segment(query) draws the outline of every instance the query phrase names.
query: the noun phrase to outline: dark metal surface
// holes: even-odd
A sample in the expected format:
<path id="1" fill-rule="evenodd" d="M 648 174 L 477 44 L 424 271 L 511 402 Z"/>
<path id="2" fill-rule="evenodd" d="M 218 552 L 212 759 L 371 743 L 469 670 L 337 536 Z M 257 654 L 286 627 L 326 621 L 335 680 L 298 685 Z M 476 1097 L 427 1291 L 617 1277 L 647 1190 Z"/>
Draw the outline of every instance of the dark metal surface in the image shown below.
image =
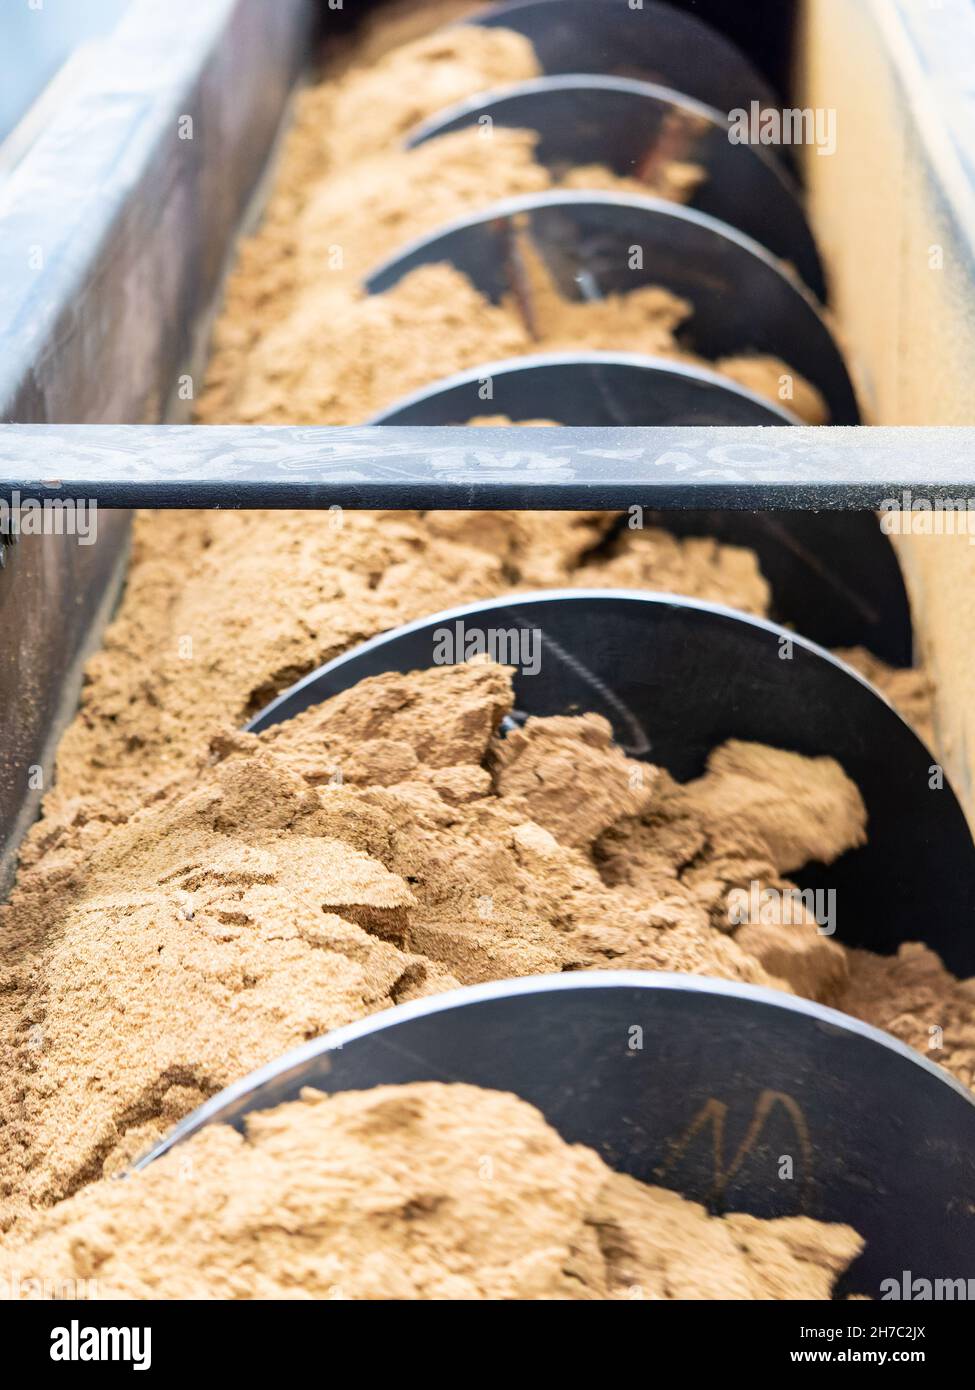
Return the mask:
<path id="1" fill-rule="evenodd" d="M 775 94 L 741 51 L 721 34 L 692 15 L 655 0 L 644 0 L 639 8 L 632 8 L 623 0 L 514 0 L 485 10 L 467 22 L 515 30 L 531 40 L 544 73 L 599 73 L 640 78 L 667 85 L 727 112 L 748 108 L 752 100 L 775 107 Z"/>
<path id="2" fill-rule="evenodd" d="M 705 177 L 686 204 L 737 227 L 796 268 L 808 287 L 822 300 L 826 290 L 821 262 L 795 188 L 780 164 L 764 147 L 730 142 L 728 115 L 664 87 L 627 78 L 559 76 L 539 79 L 471 98 L 432 116 L 410 136 L 411 146 L 471 125 L 513 127 L 539 132 L 538 159 L 558 176 L 573 167 L 596 164 L 647 183 L 650 194 L 664 164 L 674 161 L 699 165 Z"/>
<path id="3" fill-rule="evenodd" d="M 293 1051 L 227 1089 L 191 1115 L 136 1166 L 140 1169 L 210 1122 L 242 1124 L 247 1113 L 296 1100 L 305 1086 L 333 1093 L 421 1081 L 459 1082 L 515 1093 L 538 1108 L 568 1142 L 590 1145 L 614 1169 L 675 1190 L 719 1213 L 744 1210 L 762 1218 L 801 1215 L 852 1225 L 866 1242 L 865 1251 L 839 1283 L 835 1296 L 858 1292 L 880 1297 L 882 1281 L 908 1270 L 921 1279 L 975 1277 L 975 1103 L 958 1083 L 895 1040 L 842 1014 L 776 992 L 720 981 L 654 972 L 593 972 L 482 985 L 391 1009 Z M 792 1174 L 783 1178 L 783 1155 L 792 1159 Z"/>
<path id="4" fill-rule="evenodd" d="M 369 292 L 381 294 L 418 266 L 449 261 L 492 301 L 499 302 L 516 284 L 517 238 L 528 235 L 563 295 L 570 299 L 627 293 L 641 286 L 659 285 L 688 301 L 694 311 L 680 338 L 707 360 L 745 353 L 772 354 L 818 387 L 828 402 L 832 424 L 854 424 L 860 421 L 854 390 L 841 355 L 813 296 L 775 257 L 743 233 L 700 212 L 637 194 L 553 192 L 511 199 L 419 239 L 376 268 L 366 279 Z"/>
<path id="5" fill-rule="evenodd" d="M 81 685 L 81 664 L 101 635 L 101 627 L 120 588 L 126 553 L 130 516 L 119 512 L 97 518 L 97 542 L 84 546 L 71 534 L 22 535 L 15 545 L 4 545 L 4 564 L 0 571 L 0 623 L 5 637 L 0 672 L 0 892 L 5 892 L 13 871 L 13 858 L 24 832 L 36 816 L 42 796 L 50 784 L 56 740 L 72 713 Z"/>
<path id="6" fill-rule="evenodd" d="M 624 510 L 632 505 L 663 508 L 797 509 L 864 509 L 912 499 L 975 499 L 975 430 L 964 428 L 627 428 L 499 429 L 390 427 L 10 426 L 0 428 L 0 497 L 14 493 L 95 499 L 104 507 L 401 508 L 511 508 Z"/>
<path id="7" fill-rule="evenodd" d="M 705 537 L 753 550 L 772 591 L 771 618 L 829 649 L 863 646 L 896 667 L 913 665 L 912 621 L 903 576 L 893 548 L 873 512 L 801 512 L 687 511 L 643 512 L 644 526 L 658 525 L 680 537 Z M 621 531 L 629 522 L 625 515 L 619 523 Z"/>
<path id="8" fill-rule="evenodd" d="M 930 788 L 932 756 L 911 729 L 870 684 L 818 646 L 775 625 L 719 606 L 668 595 L 620 591 L 552 590 L 469 605 L 410 624 L 363 644 L 307 676 L 262 711 L 247 728 L 259 732 L 376 674 L 432 667 L 440 633 L 460 621 L 466 630 L 537 630 L 541 647 L 540 669 L 534 674 L 515 671 L 515 704 L 521 713 L 540 716 L 592 711 L 607 718 L 626 753 L 664 767 L 681 782 L 702 774 L 709 752 L 729 738 L 757 742 L 813 756 L 833 756 L 860 790 L 868 814 L 868 845 L 844 855 L 830 867 L 811 865 L 793 876 L 802 887 L 835 890 L 835 935 L 846 944 L 891 954 L 903 942 L 924 941 L 963 979 L 975 973 L 975 846 L 952 787 Z"/>
<path id="9" fill-rule="evenodd" d="M 542 354 L 485 364 L 434 383 L 397 402 L 373 418 L 371 424 L 438 426 L 462 424 L 478 416 L 501 415 L 514 422 L 535 419 L 571 426 L 761 426 L 799 423 L 787 411 L 743 388 L 720 374 L 682 363 L 631 354 L 581 353 L 573 354 Z"/>

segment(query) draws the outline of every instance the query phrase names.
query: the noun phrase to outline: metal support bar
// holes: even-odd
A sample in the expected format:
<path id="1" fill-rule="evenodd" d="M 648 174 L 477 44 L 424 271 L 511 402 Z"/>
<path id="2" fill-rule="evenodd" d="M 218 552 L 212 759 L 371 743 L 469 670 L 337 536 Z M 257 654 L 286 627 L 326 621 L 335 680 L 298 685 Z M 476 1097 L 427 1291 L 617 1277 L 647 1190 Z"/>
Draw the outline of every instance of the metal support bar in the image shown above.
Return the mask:
<path id="1" fill-rule="evenodd" d="M 740 510 L 881 508 L 883 504 L 975 499 L 975 428 L 820 428 L 756 427 L 562 428 L 379 427 L 9 426 L 0 427 L 0 499 L 15 503 L 31 499 L 81 499 L 108 508 L 246 508 L 529 509 L 724 508 Z"/>

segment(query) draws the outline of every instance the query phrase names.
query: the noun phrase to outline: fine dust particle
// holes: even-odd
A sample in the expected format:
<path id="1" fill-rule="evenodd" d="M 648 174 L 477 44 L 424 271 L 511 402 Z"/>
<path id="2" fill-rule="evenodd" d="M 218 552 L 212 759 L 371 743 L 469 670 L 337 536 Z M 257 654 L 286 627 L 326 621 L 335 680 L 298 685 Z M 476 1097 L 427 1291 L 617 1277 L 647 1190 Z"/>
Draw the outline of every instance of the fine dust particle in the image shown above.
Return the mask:
<path id="1" fill-rule="evenodd" d="M 427 1300 L 824 1299 L 864 1244 L 852 1229 L 799 1217 L 762 1221 L 741 1214 L 718 1218 L 676 1194 L 612 1172 L 592 1149 L 564 1142 L 535 1108 L 511 1095 L 466 1086 L 428 1083 L 327 1096 L 307 1091 L 301 1100 L 249 1118 L 246 1139 L 227 1126 L 212 1126 L 139 1174 L 96 1184 L 35 1222 L 30 1238 L 0 1253 L 0 1278 L 19 1290 L 71 1288 L 91 1298 L 309 1298 Z"/>
<path id="2" fill-rule="evenodd" d="M 360 284 L 369 270 L 415 238 L 507 197 L 563 188 L 650 193 L 679 202 L 691 196 L 701 171 L 683 164 L 666 164 L 647 182 L 589 165 L 555 175 L 536 160 L 536 132 L 501 128 L 460 130 L 408 150 L 403 139 L 418 121 L 463 97 L 539 74 L 535 53 L 524 36 L 502 29 L 461 26 L 424 36 L 365 62 L 355 60 L 302 95 L 281 160 L 276 184 L 259 233 L 243 243 L 225 295 L 197 417 L 204 423 L 358 423 L 420 386 L 479 363 L 540 350 L 613 349 L 701 362 L 675 335 L 685 323 L 693 337 L 693 306 L 652 285 L 594 303 L 568 303 L 546 285 L 544 267 L 536 266 L 534 298 L 546 298 L 545 326 L 527 325 L 515 304 L 491 305 L 462 274 L 445 266 L 425 267 L 384 295 L 367 297 Z M 808 423 L 822 423 L 828 416 L 820 393 L 774 358 L 746 356 L 723 360 L 717 368 L 762 396 L 788 404 Z"/>
<path id="3" fill-rule="evenodd" d="M 509 670 L 481 662 L 373 678 L 257 737 L 228 729 L 121 824 L 66 806 L 55 843 L 46 848 L 42 824 L 33 861 L 23 865 L 10 905 L 0 910 L 0 1023 L 16 1045 L 0 1080 L 0 1182 L 9 1201 L 5 1221 L 60 1201 L 132 1159 L 204 1098 L 295 1045 L 391 1005 L 463 984 L 569 970 L 620 968 L 689 971 L 790 990 L 830 1002 L 849 982 L 848 952 L 807 923 L 735 926 L 728 894 L 751 883 L 786 890 L 785 874 L 813 857 L 826 862 L 863 842 L 866 815 L 857 791 L 834 762 L 736 743 L 715 750 L 702 777 L 680 787 L 663 771 L 631 761 L 613 744 L 608 723 L 593 715 L 534 720 L 502 739 L 497 729 L 513 704 Z"/>

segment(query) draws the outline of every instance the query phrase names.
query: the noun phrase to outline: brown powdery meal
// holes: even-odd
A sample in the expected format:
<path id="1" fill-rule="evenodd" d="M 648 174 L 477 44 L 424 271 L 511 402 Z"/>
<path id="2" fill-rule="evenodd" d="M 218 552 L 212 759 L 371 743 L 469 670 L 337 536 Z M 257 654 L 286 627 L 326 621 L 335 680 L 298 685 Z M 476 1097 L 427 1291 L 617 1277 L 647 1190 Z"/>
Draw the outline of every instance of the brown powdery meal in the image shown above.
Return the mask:
<path id="1" fill-rule="evenodd" d="M 465 984 L 524 975 L 599 968 L 674 969 L 777 987 L 846 1008 L 925 1044 L 931 1021 L 945 1026 L 944 1061 L 969 1080 L 973 1058 L 972 999 L 922 947 L 908 948 L 894 963 L 850 951 L 808 926 L 731 925 L 727 893 L 754 882 L 785 889 L 788 875 L 810 860 L 827 863 L 865 839 L 865 813 L 858 791 L 835 762 L 737 742 L 716 748 L 702 777 L 680 787 L 665 772 L 627 760 L 598 716 L 545 718 L 501 740 L 496 731 L 512 702 L 509 672 L 488 663 L 378 677 L 258 737 L 229 730 L 214 737 L 209 753 L 120 824 L 97 818 L 62 823 L 59 841 L 23 869 L 3 921 L 0 983 L 3 1035 L 15 1040 L 0 1077 L 0 1171 L 6 1222 L 62 1200 L 130 1160 L 204 1099 L 261 1063 L 312 1037 L 396 1003 Z"/>
<path id="2" fill-rule="evenodd" d="M 55 785 L 44 801 L 44 818 L 29 837 L 25 858 L 55 853 L 71 826 L 121 819 L 193 765 L 214 728 L 241 725 L 284 688 L 309 671 L 383 631 L 449 607 L 514 591 L 564 587 L 627 588 L 676 592 L 764 616 L 771 598 L 754 553 L 705 538 L 684 540 L 653 527 L 614 534 L 615 516 L 598 512 L 261 512 L 173 511 L 137 514 L 125 597 L 99 651 L 88 664 L 80 712 L 60 742 Z M 309 457 L 320 457 L 319 445 L 311 443 Z"/>
<path id="3" fill-rule="evenodd" d="M 520 1101 L 435 1087 L 304 1102 L 254 1122 L 248 1142 L 215 1128 L 135 1181 L 98 1184 L 214 1091 L 297 1042 L 401 1000 L 497 975 L 618 965 L 687 969 L 790 987 L 848 1008 L 924 1047 L 931 1024 L 945 1026 L 944 1062 L 969 1080 L 973 1062 L 971 998 L 922 947 L 905 948 L 893 962 L 848 952 L 809 929 L 727 927 L 726 891 L 753 875 L 772 885 L 810 856 L 829 859 L 863 837 L 860 797 L 834 764 L 737 744 L 716 751 L 706 776 L 682 789 L 652 769 L 628 765 L 599 719 L 543 721 L 501 745 L 493 732 L 511 697 L 503 671 L 477 667 L 377 682 L 260 740 L 229 731 L 294 677 L 380 630 L 462 600 L 555 583 L 670 589 L 764 613 L 769 594 L 752 554 L 708 541 L 679 541 L 656 529 L 608 540 L 609 516 L 496 514 L 225 515 L 208 513 L 139 517 L 128 591 L 59 754 L 57 784 L 25 846 L 20 877 L 0 930 L 0 1020 L 7 1045 L 0 1080 L 0 1194 L 16 1270 L 61 1268 L 124 1291 L 177 1292 L 198 1278 L 191 1250 L 206 1248 L 206 1292 L 308 1292 L 559 1296 L 571 1268 L 570 1293 L 720 1296 L 822 1296 L 859 1246 L 852 1233 L 807 1222 L 712 1221 L 689 1203 L 606 1173 L 595 1156 L 566 1146 Z M 367 304 L 353 287 L 365 268 L 412 236 L 500 197 L 554 186 L 525 131 L 474 144 L 468 132 L 406 155 L 394 147 L 409 126 L 449 101 L 538 70 L 520 36 L 475 30 L 396 53 L 369 75 L 361 48 L 347 57 L 345 77 L 304 93 L 266 223 L 244 249 L 221 322 L 203 419 L 273 419 L 288 390 L 287 420 L 352 419 L 419 383 L 384 342 L 425 284 L 459 295 L 442 331 L 453 358 L 420 358 L 425 373 L 467 364 L 469 333 L 456 311 L 487 312 L 474 358 L 529 350 L 521 318 L 443 280 L 444 268 Z M 412 1267 L 367 1240 L 384 1130 L 417 1158 L 383 1171 L 392 1210 L 429 1221 L 436 1250 L 444 1249 L 442 1192 L 461 1204 L 473 1152 L 491 1151 L 491 1131 L 546 1155 L 543 1175 L 527 1177 L 524 1155 L 489 1198 L 505 1210 L 525 1197 L 512 1228 L 472 1210 L 455 1223 L 450 1268 Z M 540 316 L 550 341 L 607 342 L 669 352 L 689 308 L 652 289 L 587 314 L 550 297 Z M 289 350 L 303 332 L 306 358 L 327 354 L 331 316 L 348 327 L 379 328 L 376 351 L 319 378 Z M 293 1200 L 312 1235 L 241 1270 L 242 1232 L 265 1230 Z M 351 1276 L 322 1253 L 319 1230 L 364 1257 Z M 573 170 L 562 186 L 627 187 L 604 170 Z M 569 1201 L 568 1162 L 595 1174 L 590 1195 Z M 465 1165 L 450 1148 L 466 1123 L 474 1136 Z M 339 1189 L 321 1171 L 326 1133 Z M 428 23 L 403 7 L 404 38 Z M 412 1172 L 443 1176 L 415 1195 Z M 429 22 L 468 7 L 429 6 Z M 377 28 L 371 58 L 389 47 Z"/>
<path id="4" fill-rule="evenodd" d="M 55 785 L 44 800 L 44 817 L 27 838 L 25 863 L 56 854 L 65 837 L 122 819 L 193 765 L 215 727 L 240 725 L 301 676 L 380 632 L 458 604 L 523 590 L 568 587 L 619 588 L 673 592 L 767 617 L 771 594 L 753 552 L 706 538 L 677 538 L 656 526 L 616 531 L 617 517 L 603 512 L 268 512 L 169 511 L 137 514 L 125 597 L 99 651 L 88 663 L 80 711 L 60 742 Z M 922 723 L 931 718 L 922 674 L 894 671 L 864 651 L 842 653 Z"/>
<path id="5" fill-rule="evenodd" d="M 836 649 L 834 654 L 853 667 L 877 688 L 881 689 L 888 700 L 913 727 L 930 749 L 938 746 L 934 722 L 934 688 L 928 673 L 922 668 L 891 668 L 865 648 Z"/>
<path id="6" fill-rule="evenodd" d="M 246 1139 L 228 1126 L 212 1126 L 138 1175 L 94 1185 L 41 1218 L 30 1240 L 0 1252 L 0 1279 L 27 1297 L 51 1287 L 89 1298 L 311 1298 L 427 1300 L 824 1299 L 863 1245 L 852 1229 L 799 1217 L 764 1221 L 742 1214 L 716 1217 L 672 1192 L 611 1171 L 594 1151 L 566 1143 L 532 1106 L 510 1095 L 465 1086 L 429 1083 L 326 1096 L 309 1091 L 298 1101 L 249 1118 Z"/>
<path id="7" fill-rule="evenodd" d="M 665 165 L 650 184 L 589 165 L 557 176 L 536 161 L 536 133 L 502 128 L 461 130 L 407 151 L 401 142 L 416 122 L 462 97 L 540 73 L 530 42 L 515 32 L 470 26 L 423 37 L 367 63 L 357 60 L 339 76 L 333 74 L 301 96 L 264 221 L 257 235 L 243 243 L 214 335 L 212 358 L 197 414 L 202 423 L 357 423 L 433 380 L 489 361 L 540 351 L 581 349 L 627 351 L 703 363 L 676 339 L 693 314 L 692 305 L 659 287 L 648 286 L 595 303 L 569 303 L 555 293 L 541 264 L 533 266 L 534 307 L 529 324 L 514 301 L 494 305 L 448 264 L 420 268 L 383 295 L 369 297 L 360 289 L 363 275 L 410 240 L 507 197 L 563 188 L 650 192 L 679 201 L 694 192 L 695 172 L 684 165 Z M 788 405 L 810 424 L 828 418 L 820 393 L 775 358 L 746 355 L 708 364 L 757 393 Z"/>
<path id="8" fill-rule="evenodd" d="M 336 77 L 354 66 L 371 66 L 394 50 L 426 36 L 436 30 L 465 19 L 497 2 L 490 0 L 486 4 L 481 0 L 384 0 L 384 4 L 372 8 L 357 18 L 354 30 L 344 37 L 329 35 L 328 71 L 329 77 Z"/>

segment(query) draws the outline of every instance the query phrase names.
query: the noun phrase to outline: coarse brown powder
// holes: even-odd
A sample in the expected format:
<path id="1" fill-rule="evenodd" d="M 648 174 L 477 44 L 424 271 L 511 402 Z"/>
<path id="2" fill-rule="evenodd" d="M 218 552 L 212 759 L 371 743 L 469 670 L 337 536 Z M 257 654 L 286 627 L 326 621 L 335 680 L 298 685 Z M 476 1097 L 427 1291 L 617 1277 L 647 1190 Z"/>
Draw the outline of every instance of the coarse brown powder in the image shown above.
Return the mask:
<path id="1" fill-rule="evenodd" d="M 399 1285 L 370 1238 L 367 1197 L 350 1196 L 347 1208 L 308 1178 L 326 1129 L 340 1162 L 357 1163 L 345 1133 L 368 1132 L 385 1096 L 309 1102 L 260 1119 L 260 1140 L 213 1129 L 192 1150 L 199 1183 L 176 1185 L 184 1150 L 135 1183 L 86 1186 L 116 1170 L 213 1091 L 303 1039 L 401 1000 L 483 978 L 614 965 L 680 969 L 789 987 L 888 1028 L 973 1082 L 975 997 L 919 945 L 888 961 L 845 949 L 809 928 L 729 926 L 727 892 L 755 878 L 778 887 L 809 858 L 832 859 L 864 835 L 860 797 L 836 765 L 738 743 L 716 750 L 705 776 L 686 787 L 623 759 L 598 719 L 546 720 L 499 744 L 493 730 L 511 695 L 496 668 L 458 668 L 372 684 L 257 741 L 232 729 L 292 679 L 373 633 L 453 603 L 531 586 L 582 584 L 671 589 L 763 613 L 769 594 L 750 553 L 652 530 L 604 542 L 612 518 L 587 514 L 174 514 L 139 517 L 128 592 L 59 754 L 58 781 L 30 838 L 0 939 L 0 1017 L 8 1046 L 0 1107 L 0 1180 L 5 1222 L 76 1276 L 168 1293 L 205 1277 L 227 1291 L 281 1290 L 282 1268 L 299 1256 L 293 1294 L 343 1283 L 321 1251 L 269 1250 L 267 1265 L 242 1275 L 236 1238 L 262 1222 L 262 1163 L 293 1175 L 287 1199 L 383 1270 L 348 1295 L 453 1296 L 434 1267 Z M 370 301 L 354 287 L 366 268 L 410 237 L 503 196 L 552 187 L 528 132 L 496 131 L 493 144 L 465 131 L 407 154 L 394 147 L 414 122 L 453 99 L 538 70 L 519 35 L 471 29 L 394 55 L 370 73 L 353 49 L 340 77 L 304 92 L 262 232 L 244 246 L 219 327 L 201 419 L 352 421 L 443 372 L 538 346 L 511 305 L 489 306 L 449 267 L 431 267 Z M 624 1257 L 584 1247 L 585 1287 L 601 1298 L 644 1283 L 654 1296 L 821 1296 L 858 1247 L 853 1233 L 801 1223 L 754 1223 L 747 1239 L 679 1200 L 601 1172 L 595 1191 L 563 1214 L 546 1187 L 499 1186 L 497 1200 L 525 1199 L 525 1249 L 501 1251 L 496 1279 L 490 1246 L 478 1247 L 463 1275 L 479 1296 L 563 1296 L 556 1269 L 537 1257 L 551 1219 L 628 1231 Z M 689 308 L 656 289 L 585 307 L 552 301 L 546 341 L 669 352 Z M 442 1191 L 465 1194 L 467 1171 L 453 1144 L 456 1098 L 429 1093 L 391 1100 L 389 1125 L 415 1129 L 419 1172 L 443 1146 Z M 474 1129 L 549 1138 L 551 1164 L 600 1161 L 559 1141 L 526 1106 L 482 1093 L 459 1100 Z M 777 399 L 782 363 L 729 361 L 721 370 Z M 872 679 L 892 680 L 918 722 L 925 716 L 921 677 L 887 671 L 864 654 Z M 703 1252 L 684 1284 L 668 1253 L 694 1240 Z M 393 1211 L 414 1213 L 410 1184 L 398 1169 L 389 1180 Z M 625 187 L 605 170 L 575 170 L 564 186 Z M 208 1252 L 202 1273 L 174 1231 L 186 1224 Z M 821 406 L 798 381 L 793 407 L 813 419 Z M 369 62 L 388 48 L 377 28 Z"/>
<path id="2" fill-rule="evenodd" d="M 306 1298 L 435 1300 L 824 1299 L 863 1243 L 850 1228 L 797 1217 L 764 1221 L 742 1214 L 715 1217 L 674 1193 L 611 1171 L 591 1149 L 564 1142 L 534 1108 L 513 1096 L 466 1086 L 429 1083 L 324 1097 L 319 1093 L 248 1119 L 246 1139 L 227 1126 L 213 1126 L 136 1176 L 94 1185 L 37 1222 L 32 1238 L 0 1253 L 0 1283 L 17 1295 L 101 1298 Z"/>
<path id="3" fill-rule="evenodd" d="M 677 592 L 762 615 L 768 611 L 769 591 L 753 553 L 704 538 L 682 540 L 656 527 L 613 534 L 615 516 L 596 512 L 171 512 L 137 514 L 127 589 L 119 612 L 88 667 L 80 710 L 59 748 L 56 784 L 45 800 L 45 817 L 29 840 L 28 856 L 56 849 L 65 824 L 124 816 L 193 765 L 215 727 L 239 726 L 299 676 L 382 631 L 441 609 L 516 590 L 556 587 L 626 587 Z"/>
<path id="4" fill-rule="evenodd" d="M 9 1221 L 30 1208 L 50 1206 L 131 1159 L 205 1097 L 294 1045 L 391 1004 L 461 984 L 531 974 L 609 967 L 682 970 L 774 986 L 851 1008 L 859 959 L 808 924 L 735 926 L 727 894 L 756 882 L 784 890 L 788 874 L 812 859 L 827 863 L 864 840 L 865 816 L 859 793 L 835 762 L 734 742 L 714 751 L 704 776 L 680 787 L 664 772 L 631 762 L 612 744 L 608 724 L 593 716 L 539 720 L 499 741 L 496 730 L 511 705 L 510 676 L 499 666 L 474 664 L 375 678 L 259 737 L 227 731 L 212 738 L 210 753 L 119 825 L 97 817 L 62 822 L 60 838 L 23 869 L 3 922 L 2 1012 L 5 1036 L 16 1040 L 1 1082 L 0 1170 Z M 960 988 L 925 954 L 926 993 L 913 1001 L 947 1020 L 942 1056 L 959 1071 L 970 1065 L 972 1035 Z"/>
<path id="5" fill-rule="evenodd" d="M 559 179 L 536 161 L 534 132 L 501 128 L 461 130 L 407 151 L 402 140 L 415 123 L 455 99 L 539 73 L 531 44 L 511 31 L 462 26 L 416 40 L 369 63 L 354 62 L 338 80 L 328 75 L 299 105 L 262 227 L 242 245 L 214 336 L 213 352 L 196 416 L 202 423 L 357 423 L 421 386 L 476 364 L 542 350 L 609 349 L 704 362 L 675 337 L 688 322 L 693 337 L 693 306 L 657 286 L 571 304 L 556 293 L 540 260 L 532 268 L 534 312 L 528 322 L 515 302 L 493 305 L 458 271 L 446 265 L 423 267 L 382 296 L 366 296 L 360 285 L 368 271 L 414 238 L 509 196 L 559 188 L 632 190 L 682 200 L 694 190 L 694 171 L 665 164 L 651 184 L 591 166 L 569 170 Z M 761 395 L 789 406 L 810 424 L 827 419 L 826 405 L 813 387 L 775 358 L 747 354 L 708 364 Z"/>

